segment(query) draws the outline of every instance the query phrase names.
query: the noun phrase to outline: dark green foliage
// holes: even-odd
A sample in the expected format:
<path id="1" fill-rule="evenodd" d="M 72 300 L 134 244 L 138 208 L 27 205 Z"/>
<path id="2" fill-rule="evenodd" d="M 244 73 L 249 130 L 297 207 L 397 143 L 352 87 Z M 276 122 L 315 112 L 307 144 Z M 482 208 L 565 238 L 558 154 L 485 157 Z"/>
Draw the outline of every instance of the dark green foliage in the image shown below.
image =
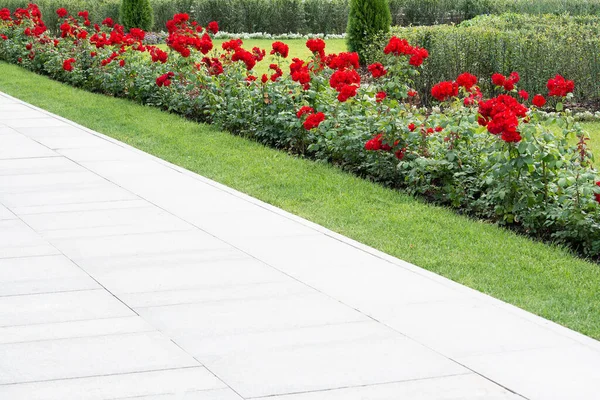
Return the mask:
<path id="1" fill-rule="evenodd" d="M 153 21 L 154 17 L 152 8 L 150 4 L 150 0 L 121 0 L 120 17 L 120 21 L 127 31 L 133 28 L 139 28 L 148 31 L 152 29 L 154 23 Z"/>
<path id="2" fill-rule="evenodd" d="M 389 32 L 391 23 L 391 15 L 388 0 L 350 0 L 350 9 L 348 18 L 347 35 L 347 44 L 350 51 L 358 53 L 362 62 L 364 62 L 365 50 L 367 43 L 375 37 L 376 35 Z"/>
<path id="3" fill-rule="evenodd" d="M 274 34 L 289 33 L 313 33 L 340 34 L 346 31 L 348 16 L 349 0 L 149 0 L 154 12 L 154 24 L 151 30 L 158 31 L 165 30 L 165 24 L 175 13 L 184 12 L 189 13 L 203 25 L 216 19 L 223 31 L 235 33 L 248 32 L 262 32 Z M 392 25 L 406 26 L 457 23 L 481 14 L 498 14 L 509 12 L 528 14 L 543 14 L 600 15 L 600 0 L 388 0 L 392 19 Z M 64 7 L 73 13 L 88 9 L 93 23 L 98 23 L 108 16 L 119 21 L 120 0 L 36 0 L 48 25 L 53 30 L 57 30 L 55 9 Z M 0 8 L 6 7 L 12 10 L 18 7 L 26 7 L 31 0 L 0 0 Z"/>

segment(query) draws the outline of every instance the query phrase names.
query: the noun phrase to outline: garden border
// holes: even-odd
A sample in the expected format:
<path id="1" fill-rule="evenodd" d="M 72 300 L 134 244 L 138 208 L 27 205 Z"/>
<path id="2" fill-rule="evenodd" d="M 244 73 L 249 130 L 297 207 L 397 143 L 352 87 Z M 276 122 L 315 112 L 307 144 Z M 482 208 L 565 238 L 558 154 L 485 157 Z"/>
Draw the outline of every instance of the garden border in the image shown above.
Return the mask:
<path id="1" fill-rule="evenodd" d="M 267 210 L 308 227 L 316 231 L 411 272 L 415 273 L 442 284 L 464 292 L 469 295 L 481 296 L 482 300 L 493 306 L 503 309 L 540 326 L 546 327 L 581 344 L 591 347 L 600 352 L 600 341 L 537 315 L 484 293 L 422 268 L 387 254 L 381 251 L 335 232 L 315 223 L 274 206 L 232 188 L 181 167 L 106 135 L 88 128 L 75 122 L 26 102 L 18 98 L 0 91 L 0 95 L 13 100 L 25 106 L 71 125 L 88 133 L 126 149 L 149 157 L 154 161 L 185 175 L 193 178 Z"/>

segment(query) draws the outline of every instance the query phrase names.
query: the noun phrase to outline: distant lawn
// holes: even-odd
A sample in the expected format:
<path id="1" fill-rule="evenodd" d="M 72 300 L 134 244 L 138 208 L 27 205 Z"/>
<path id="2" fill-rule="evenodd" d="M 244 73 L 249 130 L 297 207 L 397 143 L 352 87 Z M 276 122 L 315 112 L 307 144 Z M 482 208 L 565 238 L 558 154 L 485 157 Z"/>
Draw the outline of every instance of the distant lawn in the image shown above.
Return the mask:
<path id="1" fill-rule="evenodd" d="M 267 56 L 262 62 L 258 63 L 254 69 L 255 73 L 261 75 L 268 72 L 268 68 L 270 63 L 269 58 L 269 54 L 271 50 L 271 46 L 274 41 L 280 41 L 285 43 L 289 46 L 290 50 L 287 60 L 287 65 L 291 62 L 292 58 L 308 59 L 312 54 L 305 45 L 306 41 L 305 39 L 283 39 L 279 40 L 265 39 L 243 39 L 243 47 L 248 50 L 250 50 L 254 47 L 258 47 L 267 51 Z M 347 50 L 345 39 L 326 39 L 326 53 L 339 53 Z M 223 42 L 231 40 L 232 39 L 221 39 L 213 41 L 215 48 L 220 50 Z M 166 49 L 167 45 L 159 45 L 160 48 Z M 284 72 L 288 72 L 286 69 Z"/>
<path id="2" fill-rule="evenodd" d="M 429 204 L 343 172 L 331 166 L 300 159 L 205 125 L 197 124 L 153 108 L 141 106 L 128 101 L 85 92 L 34 74 L 16 66 L 0 63 L 0 90 L 212 179 L 310 220 L 373 247 L 593 337 L 600 340 L 600 266 L 575 257 L 566 250 L 534 241 L 487 223 L 460 216 L 451 210 Z M 594 135 L 596 143 L 600 138 L 596 129 Z"/>

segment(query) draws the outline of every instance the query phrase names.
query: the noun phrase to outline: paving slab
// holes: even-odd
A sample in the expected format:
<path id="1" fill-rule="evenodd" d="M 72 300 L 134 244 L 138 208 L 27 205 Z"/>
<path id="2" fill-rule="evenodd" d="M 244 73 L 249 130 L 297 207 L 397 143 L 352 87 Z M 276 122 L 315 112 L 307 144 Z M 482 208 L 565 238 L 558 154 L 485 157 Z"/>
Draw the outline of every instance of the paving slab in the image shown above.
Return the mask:
<path id="1" fill-rule="evenodd" d="M 598 399 L 600 348 L 599 342 L 364 245 L 236 191 L 0 93 L 0 398 L 13 400 L 164 399 L 237 400 L 261 398 L 277 400 L 495 400 Z"/>
<path id="2" fill-rule="evenodd" d="M 151 396 L 170 396 L 175 399 L 189 399 L 192 394 L 203 393 L 207 397 L 198 397 L 203 400 L 241 400 L 236 395 L 204 367 L 192 367 L 190 368 L 178 368 L 155 371 L 97 376 L 84 378 L 75 378 L 4 386 L 0 386 L 0 395 L 6 399 L 41 400 L 71 400 L 128 399 L 151 398 Z M 216 397 L 219 393 L 222 397 Z"/>

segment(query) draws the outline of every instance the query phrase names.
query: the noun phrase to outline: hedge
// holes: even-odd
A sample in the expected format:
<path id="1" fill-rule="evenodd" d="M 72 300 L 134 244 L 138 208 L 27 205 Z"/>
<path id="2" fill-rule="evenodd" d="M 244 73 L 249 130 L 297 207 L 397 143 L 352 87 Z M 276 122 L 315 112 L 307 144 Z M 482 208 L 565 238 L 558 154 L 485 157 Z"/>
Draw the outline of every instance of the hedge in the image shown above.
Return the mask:
<path id="1" fill-rule="evenodd" d="M 176 12 L 188 12 L 201 23 L 205 24 L 216 19 L 224 31 L 236 33 L 245 32 L 264 32 L 273 34 L 290 33 L 315 33 L 338 34 L 345 32 L 347 24 L 348 10 L 348 0 L 151 0 L 154 11 L 154 30 L 159 31 L 164 29 L 167 20 Z M 393 0 L 389 0 L 392 19 L 392 24 L 401 26 L 457 23 L 481 14 L 499 14 L 509 12 L 535 14 L 543 14 L 600 15 L 600 0 Z M 91 22 L 98 22 L 97 16 L 106 16 L 118 21 L 119 13 L 119 0 L 41 0 L 37 2 L 49 27 L 55 28 L 57 20 L 54 12 L 57 8 L 66 7 L 71 13 L 86 9 L 96 18 Z M 0 0 L 0 8 L 6 7 L 13 10 L 18 7 L 26 7 L 30 0 Z"/>
<path id="2" fill-rule="evenodd" d="M 423 74 L 415 79 L 414 86 L 423 96 L 424 104 L 429 104 L 429 95 L 431 87 L 438 82 L 452 79 L 462 72 L 467 71 L 479 76 L 489 76 L 496 71 L 505 74 L 518 70 L 522 77 L 521 87 L 531 93 L 543 93 L 546 89 L 546 82 L 549 76 L 558 73 L 577 82 L 574 101 L 597 104 L 600 100 L 600 16 L 556 16 L 552 15 L 534 16 L 511 14 L 504 14 L 499 16 L 480 16 L 457 25 L 446 25 L 411 27 L 395 27 L 390 34 L 405 38 L 410 42 L 428 49 L 431 55 Z M 376 61 L 388 37 L 383 37 L 373 42 L 368 57 L 368 61 Z M 491 90 L 491 82 L 482 83 L 485 90 Z"/>

